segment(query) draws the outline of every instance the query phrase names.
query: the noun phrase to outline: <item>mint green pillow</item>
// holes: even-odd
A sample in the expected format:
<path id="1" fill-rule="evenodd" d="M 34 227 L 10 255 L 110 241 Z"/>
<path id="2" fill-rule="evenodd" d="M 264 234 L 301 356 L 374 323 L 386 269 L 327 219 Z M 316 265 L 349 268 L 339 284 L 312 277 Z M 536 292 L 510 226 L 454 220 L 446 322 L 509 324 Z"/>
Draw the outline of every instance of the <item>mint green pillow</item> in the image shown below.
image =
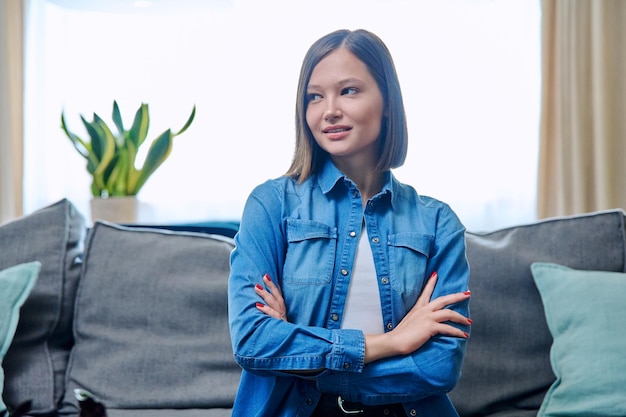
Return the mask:
<path id="1" fill-rule="evenodd" d="M 531 269 L 534 280 L 542 299 L 548 326 L 553 337 L 551 352 L 551 364 L 557 380 L 549 388 L 537 417 L 567 416 L 594 417 L 626 416 L 626 329 L 624 325 L 626 316 L 626 273 L 576 270 L 552 263 L 532 263 Z"/>
<path id="2" fill-rule="evenodd" d="M 1 363 L 12 341 L 18 322 L 20 308 L 30 293 L 37 279 L 41 266 L 41 262 L 35 261 L 14 266 L 0 271 L 0 361 Z M 4 371 L 0 367 L 0 388 L 4 387 Z M 6 411 L 6 406 L 0 396 L 0 413 Z"/>

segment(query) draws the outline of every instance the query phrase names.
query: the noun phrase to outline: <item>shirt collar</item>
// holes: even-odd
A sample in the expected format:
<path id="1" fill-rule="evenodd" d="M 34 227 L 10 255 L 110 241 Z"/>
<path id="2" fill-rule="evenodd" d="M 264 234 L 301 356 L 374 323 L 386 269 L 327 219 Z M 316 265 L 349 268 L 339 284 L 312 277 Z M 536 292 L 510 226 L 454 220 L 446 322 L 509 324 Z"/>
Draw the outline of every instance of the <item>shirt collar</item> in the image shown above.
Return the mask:
<path id="1" fill-rule="evenodd" d="M 334 188 L 341 179 L 351 181 L 349 178 L 336 167 L 330 158 L 327 158 L 321 169 L 317 175 L 320 188 L 323 193 L 326 194 Z M 385 174 L 385 182 L 381 191 L 378 196 L 383 199 L 385 195 L 389 195 L 392 206 L 395 206 L 395 201 L 397 193 L 395 191 L 397 188 L 397 181 L 391 171 L 387 171 Z"/>

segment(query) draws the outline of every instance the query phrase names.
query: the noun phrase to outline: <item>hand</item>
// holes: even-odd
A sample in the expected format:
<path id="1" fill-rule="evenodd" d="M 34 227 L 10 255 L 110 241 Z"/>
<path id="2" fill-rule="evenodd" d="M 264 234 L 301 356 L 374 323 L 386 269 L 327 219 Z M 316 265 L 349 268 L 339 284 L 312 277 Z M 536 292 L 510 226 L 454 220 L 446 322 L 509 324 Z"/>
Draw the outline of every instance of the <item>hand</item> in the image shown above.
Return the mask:
<path id="1" fill-rule="evenodd" d="M 265 287 L 259 284 L 255 284 L 255 291 L 263 300 L 265 304 L 257 302 L 256 307 L 262 312 L 272 317 L 287 321 L 286 312 L 287 311 L 282 293 L 277 285 L 273 283 L 268 274 L 263 275 L 263 282 Z"/>
<path id="2" fill-rule="evenodd" d="M 433 272 L 416 303 L 394 330 L 384 334 L 376 335 L 366 335 L 366 363 L 386 357 L 409 354 L 414 352 L 426 343 L 429 339 L 438 334 L 464 338 L 468 337 L 467 333 L 447 323 L 452 322 L 467 326 L 471 325 L 472 321 L 453 310 L 444 307 L 466 300 L 471 296 L 469 291 L 441 296 L 431 301 L 432 296 L 438 276 Z"/>

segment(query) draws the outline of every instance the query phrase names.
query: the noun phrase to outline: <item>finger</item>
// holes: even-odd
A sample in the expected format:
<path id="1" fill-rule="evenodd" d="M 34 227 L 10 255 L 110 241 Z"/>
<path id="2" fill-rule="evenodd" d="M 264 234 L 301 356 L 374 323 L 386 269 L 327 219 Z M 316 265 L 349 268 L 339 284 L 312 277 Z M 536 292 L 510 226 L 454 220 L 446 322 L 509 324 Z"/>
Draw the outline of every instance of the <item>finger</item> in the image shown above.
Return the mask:
<path id="1" fill-rule="evenodd" d="M 284 305 L 284 301 L 278 292 L 275 296 L 275 294 L 269 291 L 259 284 L 255 284 L 255 292 L 262 298 L 266 305 L 270 307 L 279 312 L 285 310 Z"/>
<path id="2" fill-rule="evenodd" d="M 441 323 L 436 329 L 437 334 L 451 336 L 465 339 L 469 338 L 469 334 L 461 329 L 453 326 Z"/>
<path id="3" fill-rule="evenodd" d="M 422 306 L 429 303 L 437 281 L 438 275 L 436 271 L 431 274 L 421 294 L 416 303 L 416 305 Z"/>
<path id="4" fill-rule="evenodd" d="M 471 295 L 471 291 L 465 291 L 465 292 L 450 294 L 439 297 L 433 300 L 429 303 L 430 307 L 434 310 L 440 310 L 446 307 L 460 302 L 469 299 Z"/>
<path id="5" fill-rule="evenodd" d="M 279 319 L 283 319 L 284 314 L 282 314 L 278 311 L 265 304 L 258 302 L 257 301 L 256 306 L 258 310 L 271 317 Z"/>
<path id="6" fill-rule="evenodd" d="M 439 323 L 452 322 L 467 326 L 470 326 L 473 322 L 472 320 L 453 310 L 449 309 L 443 309 L 438 311 L 433 312 L 431 316 L 430 316 L 432 320 Z"/>
<path id="7" fill-rule="evenodd" d="M 280 300 L 282 300 L 282 293 L 280 289 L 271 279 L 267 273 L 263 277 L 263 281 L 267 287 L 274 297 Z"/>

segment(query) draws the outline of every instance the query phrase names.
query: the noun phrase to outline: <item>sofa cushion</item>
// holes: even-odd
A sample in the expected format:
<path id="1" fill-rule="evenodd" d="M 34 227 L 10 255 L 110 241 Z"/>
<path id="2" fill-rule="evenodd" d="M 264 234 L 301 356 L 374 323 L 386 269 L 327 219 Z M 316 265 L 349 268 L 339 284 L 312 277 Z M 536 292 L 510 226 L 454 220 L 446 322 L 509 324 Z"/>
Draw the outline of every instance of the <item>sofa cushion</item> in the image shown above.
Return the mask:
<path id="1" fill-rule="evenodd" d="M 77 403 L 72 393 L 74 389 L 81 388 L 90 392 L 96 400 L 104 403 L 112 416 L 124 414 L 124 410 L 155 410 L 147 413 L 157 415 L 157 410 L 178 409 L 194 409 L 231 408 L 239 381 L 240 369 L 233 358 L 227 319 L 227 283 L 229 272 L 229 256 L 234 244 L 231 238 L 212 235 L 126 227 L 97 221 L 90 232 L 85 251 L 82 277 L 76 299 L 74 329 L 76 342 L 72 352 L 68 372 L 68 391 L 64 399 L 62 412 L 76 413 Z"/>
<path id="2" fill-rule="evenodd" d="M 557 378 L 546 395 L 538 416 L 543 417 L 563 416 L 574 417 L 626 417 L 626 361 L 624 357 L 626 350 L 626 333 L 624 329 L 626 282 L 626 273 L 575 270 L 557 264 L 545 263 L 534 263 L 531 267 L 534 279 L 541 295 L 549 328 L 554 339 L 551 350 L 552 367 Z"/>
<path id="3" fill-rule="evenodd" d="M 11 267 L 0 271 L 0 363 L 2 363 L 4 357 L 13 339 L 14 334 L 18 324 L 20 308 L 23 304 L 30 293 L 37 279 L 41 266 L 40 262 L 31 262 Z M 4 385 L 4 371 L 0 367 L 0 395 Z M 0 396 L 0 414 L 6 411 L 6 406 Z"/>
<path id="4" fill-rule="evenodd" d="M 32 414 L 44 414 L 56 410 L 64 392 L 64 377 L 70 350 L 73 342 L 71 327 L 74 300 L 81 267 L 75 261 L 82 251 L 85 230 L 83 217 L 68 200 L 63 200 L 0 227 L 0 269 L 27 262 L 38 261 L 42 264 L 38 280 L 20 312 L 20 319 L 13 341 L 4 360 L 5 378 L 4 400 L 10 409 L 32 399 Z"/>
<path id="5" fill-rule="evenodd" d="M 552 338 L 545 319 L 542 301 L 532 276 L 530 266 L 534 262 L 551 262 L 577 269 L 623 272 L 625 267 L 624 211 L 614 210 L 545 220 L 486 233 L 466 233 L 467 252 L 470 268 L 470 288 L 472 292 L 470 308 L 473 325 L 460 380 L 450 396 L 461 416 L 483 416 L 514 417 L 535 416 L 549 387 L 556 380 L 549 361 Z"/>

